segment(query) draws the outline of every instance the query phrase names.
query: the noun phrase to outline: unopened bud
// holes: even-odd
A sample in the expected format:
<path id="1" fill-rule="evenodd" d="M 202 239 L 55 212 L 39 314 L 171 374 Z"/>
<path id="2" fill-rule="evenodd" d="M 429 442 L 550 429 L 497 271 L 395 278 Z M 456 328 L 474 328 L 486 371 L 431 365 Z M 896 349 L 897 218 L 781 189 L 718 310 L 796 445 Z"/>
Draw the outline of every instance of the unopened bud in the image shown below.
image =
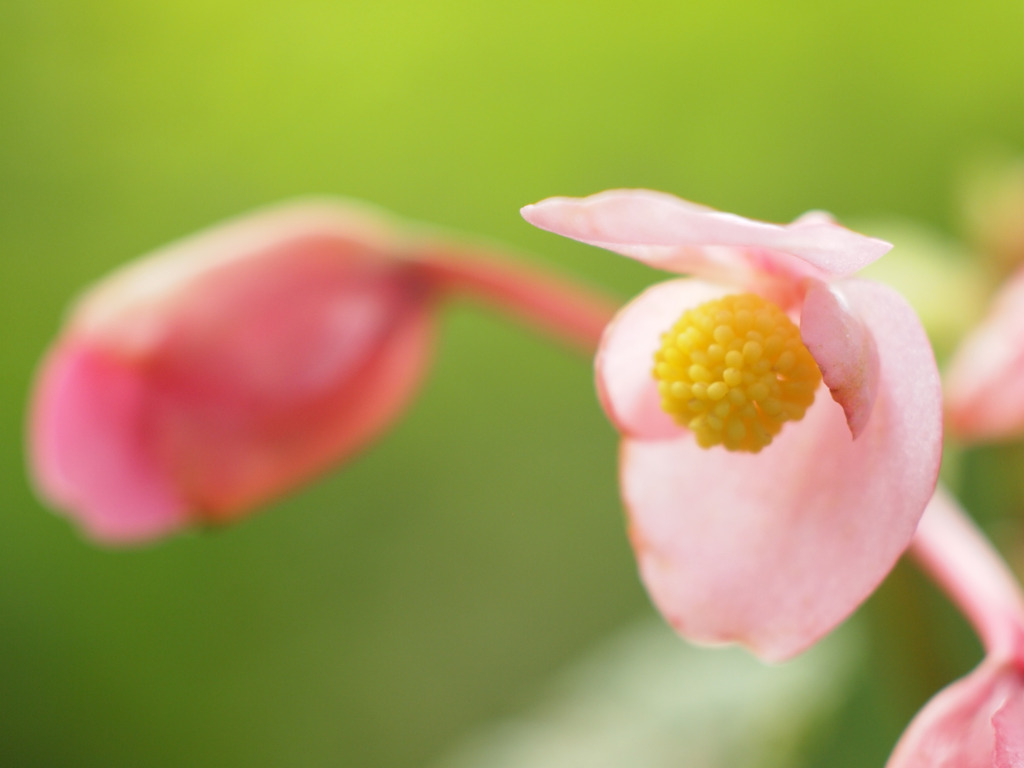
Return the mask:
<path id="1" fill-rule="evenodd" d="M 389 425 L 416 390 L 430 354 L 435 292 L 417 264 L 402 257 L 405 245 L 382 215 L 338 201 L 282 206 L 223 225 L 145 257 L 104 279 L 81 298 L 42 364 L 35 383 L 30 429 L 32 471 L 41 494 L 78 521 L 92 538 L 114 543 L 156 538 L 194 522 L 220 522 L 235 518 L 357 452 Z"/>

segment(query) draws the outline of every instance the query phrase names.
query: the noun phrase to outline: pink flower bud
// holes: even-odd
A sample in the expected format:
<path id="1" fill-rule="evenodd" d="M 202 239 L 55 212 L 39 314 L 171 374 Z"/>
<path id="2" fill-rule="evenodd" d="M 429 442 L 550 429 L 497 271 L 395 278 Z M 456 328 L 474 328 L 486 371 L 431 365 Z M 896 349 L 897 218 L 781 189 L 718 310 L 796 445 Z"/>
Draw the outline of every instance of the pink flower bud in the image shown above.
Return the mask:
<path id="1" fill-rule="evenodd" d="M 76 519 L 90 536 L 112 544 L 156 538 L 191 523 L 228 521 L 354 454 L 388 426 L 417 389 L 431 349 L 434 291 L 419 264 L 402 256 L 408 246 L 382 216 L 345 202 L 290 204 L 228 223 L 152 254 L 104 279 L 81 298 L 39 370 L 32 398 L 30 433 L 32 471 L 41 494 Z"/>

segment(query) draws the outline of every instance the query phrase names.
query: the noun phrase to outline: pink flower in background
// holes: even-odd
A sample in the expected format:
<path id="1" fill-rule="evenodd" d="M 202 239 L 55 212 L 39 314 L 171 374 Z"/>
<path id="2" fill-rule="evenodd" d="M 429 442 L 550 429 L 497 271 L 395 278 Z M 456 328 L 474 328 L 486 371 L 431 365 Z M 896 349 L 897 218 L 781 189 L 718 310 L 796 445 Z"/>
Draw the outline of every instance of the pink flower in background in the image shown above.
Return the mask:
<path id="1" fill-rule="evenodd" d="M 963 342 L 955 354 L 946 372 L 945 389 L 949 429 L 952 434 L 966 441 L 979 441 L 1009 439 L 1024 434 L 1024 269 L 1009 279 L 996 296 L 988 316 Z"/>
<path id="2" fill-rule="evenodd" d="M 1019 664 L 989 659 L 970 674 L 937 694 L 916 717 L 902 737 L 886 768 L 1021 768 L 1024 764 L 1024 672 Z"/>
<path id="3" fill-rule="evenodd" d="M 31 410 L 31 464 L 41 493 L 77 520 L 91 537 L 112 543 L 151 539 L 195 522 L 221 522 L 237 516 L 360 450 L 393 420 L 418 386 L 431 349 L 433 292 L 416 265 L 399 257 L 403 247 L 389 221 L 353 205 L 323 202 L 284 206 L 240 219 L 171 246 L 115 273 L 82 296 L 38 372 Z"/>
<path id="4" fill-rule="evenodd" d="M 1016 577 L 952 495 L 940 486 L 921 520 L 911 550 L 923 570 L 943 589 L 972 625 L 986 653 L 986 659 L 975 670 L 936 695 L 913 720 L 896 747 L 886 768 L 1024 768 L 1024 597 Z"/>
<path id="5" fill-rule="evenodd" d="M 607 328 L 596 361 L 597 387 L 605 411 L 622 434 L 621 485 L 642 577 L 658 608 L 683 636 L 702 643 L 740 642 L 765 659 L 783 659 L 801 651 L 839 623 L 878 585 L 907 546 L 936 483 L 941 450 L 941 395 L 933 355 L 921 325 L 904 300 L 889 288 L 850 276 L 891 249 L 889 244 L 851 232 L 816 212 L 783 227 L 710 210 L 662 193 L 620 189 L 581 199 L 553 198 L 523 209 L 523 216 L 535 226 L 625 255 L 657 268 L 697 276 L 656 284 L 627 305 Z M 832 397 L 820 394 L 822 379 Z"/>

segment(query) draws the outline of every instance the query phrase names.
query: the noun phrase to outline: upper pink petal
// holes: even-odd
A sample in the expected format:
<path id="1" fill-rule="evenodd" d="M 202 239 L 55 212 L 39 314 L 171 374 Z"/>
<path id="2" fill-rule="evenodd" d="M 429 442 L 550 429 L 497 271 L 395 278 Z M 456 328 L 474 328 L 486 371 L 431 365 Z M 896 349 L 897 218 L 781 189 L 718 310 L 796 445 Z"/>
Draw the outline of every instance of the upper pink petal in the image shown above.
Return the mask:
<path id="1" fill-rule="evenodd" d="M 661 335 L 672 327 L 686 310 L 727 293 L 725 288 L 697 280 L 680 279 L 659 283 L 649 288 L 624 307 L 606 329 L 595 362 L 596 383 L 600 400 L 610 420 L 625 435 L 654 439 L 678 436 L 682 430 L 661 407 L 657 384 L 652 374 L 655 353 L 661 344 Z"/>
<path id="2" fill-rule="evenodd" d="M 852 436 L 856 439 L 863 430 L 871 414 L 878 388 L 879 358 L 873 335 L 864 322 L 851 308 L 842 291 L 841 285 L 816 282 L 807 290 L 801 312 L 800 328 L 802 339 L 820 368 L 823 379 L 834 400 L 843 407 Z"/>
<path id="3" fill-rule="evenodd" d="M 1020 270 L 1000 291 L 987 318 L 966 338 L 950 363 L 946 376 L 946 399 L 950 430 L 964 440 L 992 440 L 1010 438 L 1024 434 L 1024 270 Z"/>
<path id="4" fill-rule="evenodd" d="M 1024 765 L 1024 677 L 1011 667 L 987 660 L 968 676 L 954 683 L 935 696 L 915 718 L 901 738 L 887 764 L 887 768 L 1019 768 Z"/>
<path id="5" fill-rule="evenodd" d="M 525 220 L 540 228 L 622 254 L 659 268 L 742 285 L 756 285 L 759 273 L 775 274 L 791 278 L 805 276 L 842 276 L 852 274 L 891 250 L 891 244 L 847 230 L 817 211 L 787 226 L 766 223 L 708 209 L 664 193 L 647 190 L 610 190 L 585 198 L 551 198 L 521 209 Z"/>
<path id="6" fill-rule="evenodd" d="M 803 420 L 788 425 L 769 447 L 755 455 L 701 448 L 688 436 L 666 441 L 625 440 L 622 462 L 622 487 L 631 522 L 631 536 L 646 585 L 658 607 L 683 636 L 701 642 L 740 642 L 765 659 L 782 659 L 796 654 L 833 628 L 873 591 L 907 546 L 935 486 L 941 450 L 941 404 L 938 377 L 924 334 L 910 309 L 892 290 L 864 281 L 849 281 L 843 288 L 848 301 L 874 335 L 880 360 L 878 392 L 873 410 L 858 439 L 853 440 L 841 408 L 821 392 Z"/>
<path id="7" fill-rule="evenodd" d="M 188 509 L 165 468 L 160 465 L 154 451 L 152 424 L 146 419 L 150 397 L 143 374 L 137 367 L 89 345 L 72 342 L 59 345 L 49 353 L 39 373 L 33 401 L 29 436 L 31 463 L 37 487 L 57 505 L 70 511 L 92 537 L 112 544 L 156 538 L 186 524 Z"/>

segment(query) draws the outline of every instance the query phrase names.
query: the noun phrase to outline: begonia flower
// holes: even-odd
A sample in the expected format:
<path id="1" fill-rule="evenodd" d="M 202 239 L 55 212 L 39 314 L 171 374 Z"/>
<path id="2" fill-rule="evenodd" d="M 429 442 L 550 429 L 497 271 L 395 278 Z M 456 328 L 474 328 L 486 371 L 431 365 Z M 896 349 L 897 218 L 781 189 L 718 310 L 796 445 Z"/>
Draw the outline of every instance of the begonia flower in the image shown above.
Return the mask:
<path id="1" fill-rule="evenodd" d="M 936 483 L 941 449 L 941 394 L 934 359 L 922 326 L 904 300 L 886 286 L 853 277 L 857 270 L 888 252 L 890 244 L 840 228 L 828 215 L 813 212 L 784 227 L 718 212 L 665 194 L 643 190 L 615 190 L 580 199 L 552 198 L 522 209 L 524 218 L 535 226 L 622 254 L 662 270 L 693 275 L 654 285 L 627 305 L 607 328 L 595 363 L 599 397 L 610 419 L 622 434 L 621 486 L 641 575 L 657 607 L 682 636 L 701 643 L 741 643 L 766 660 L 781 660 L 802 651 L 844 619 L 878 585 L 907 546 Z"/>
<path id="2" fill-rule="evenodd" d="M 194 522 L 224 522 L 355 453 L 393 421 L 418 386 L 431 349 L 433 294 L 412 264 L 400 258 L 391 226 L 378 215 L 349 204 L 312 202 L 284 206 L 241 219 L 170 246 L 111 275 L 82 296 L 40 368 L 33 397 L 30 433 L 32 471 L 42 494 L 73 517 L 95 539 L 112 543 L 152 539 Z"/>
<path id="3" fill-rule="evenodd" d="M 945 377 L 948 426 L 951 433 L 962 440 L 973 442 L 1010 439 L 1024 434 L 1024 270 L 1019 270 L 1001 288 L 994 298 L 988 315 L 963 341 L 950 362 Z"/>

